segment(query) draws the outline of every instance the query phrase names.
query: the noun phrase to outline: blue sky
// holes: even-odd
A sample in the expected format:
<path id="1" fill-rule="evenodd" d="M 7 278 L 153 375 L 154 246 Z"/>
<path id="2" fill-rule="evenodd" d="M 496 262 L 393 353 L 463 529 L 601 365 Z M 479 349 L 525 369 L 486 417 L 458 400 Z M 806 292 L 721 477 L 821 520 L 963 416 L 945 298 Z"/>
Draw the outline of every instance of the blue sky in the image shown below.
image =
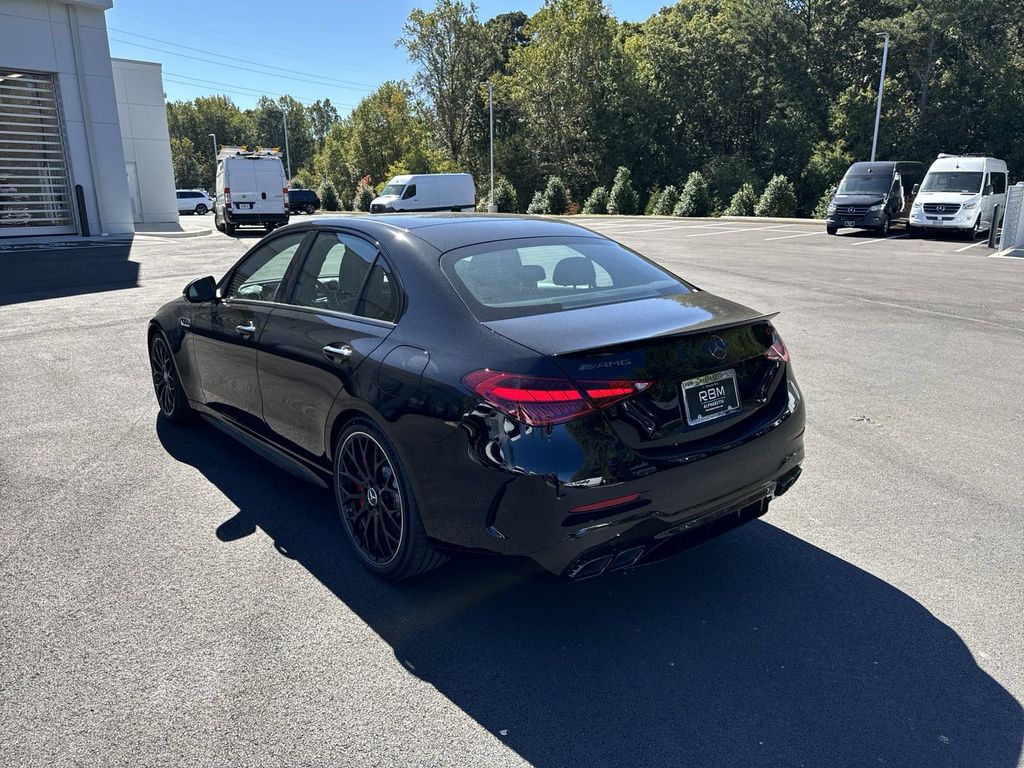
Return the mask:
<path id="1" fill-rule="evenodd" d="M 389 0 L 380 3 L 357 0 L 315 0 L 306 4 L 260 0 L 218 2 L 214 0 L 116 0 L 106 15 L 112 56 L 155 61 L 163 64 L 165 91 L 169 100 L 191 99 L 197 96 L 226 92 L 241 108 L 253 107 L 261 93 L 273 97 L 287 93 L 306 103 L 328 97 L 343 115 L 382 81 L 409 78 L 413 72 L 403 50 L 394 45 L 412 7 L 433 7 L 433 1 Z M 642 21 L 672 0 L 618 0 L 608 3 L 619 20 Z M 503 12 L 519 10 L 531 15 L 542 5 L 541 0 L 478 0 L 478 15 L 483 21 Z"/>

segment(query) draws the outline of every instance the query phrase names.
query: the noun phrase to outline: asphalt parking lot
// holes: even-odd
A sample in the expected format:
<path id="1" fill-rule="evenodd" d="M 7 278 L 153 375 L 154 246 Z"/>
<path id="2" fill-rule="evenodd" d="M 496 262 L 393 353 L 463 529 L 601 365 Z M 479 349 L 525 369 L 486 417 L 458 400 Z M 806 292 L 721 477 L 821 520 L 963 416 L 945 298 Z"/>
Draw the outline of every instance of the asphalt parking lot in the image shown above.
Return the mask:
<path id="1" fill-rule="evenodd" d="M 409 584 L 377 582 L 345 551 L 331 496 L 290 477 L 209 427 L 174 428 L 157 418 L 145 348 L 146 321 L 193 277 L 224 272 L 263 232 L 169 239 L 141 236 L 119 247 L 0 253 L 18 277 L 0 287 L 0 669 L 0 754 L 7 765 L 730 766 L 1019 766 L 1024 731 L 1024 412 L 1024 259 L 995 258 L 981 241 L 845 233 L 829 238 L 820 225 L 609 218 L 584 222 L 655 259 L 703 288 L 765 311 L 775 311 L 808 403 L 805 473 L 765 517 L 664 564 L 576 584 L 551 583 L 523 562 L 466 559 Z"/>

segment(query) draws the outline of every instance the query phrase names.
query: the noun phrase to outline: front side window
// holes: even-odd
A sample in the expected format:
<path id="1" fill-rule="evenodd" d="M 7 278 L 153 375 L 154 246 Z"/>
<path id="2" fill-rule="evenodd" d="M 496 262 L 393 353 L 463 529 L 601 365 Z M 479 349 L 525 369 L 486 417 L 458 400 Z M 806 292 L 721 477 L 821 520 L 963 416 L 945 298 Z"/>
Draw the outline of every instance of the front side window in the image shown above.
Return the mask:
<path id="1" fill-rule="evenodd" d="M 359 237 L 341 233 L 321 233 L 312 245 L 297 278 L 293 302 L 297 305 L 346 313 L 381 320 L 394 321 L 396 317 L 397 293 L 391 271 L 375 246 Z"/>
<path id="2" fill-rule="evenodd" d="M 1000 172 L 993 172 L 991 175 L 992 194 L 1003 194 L 1006 192 L 1007 180 L 1007 174 Z"/>
<path id="3" fill-rule="evenodd" d="M 577 308 L 689 293 L 691 288 L 678 278 L 617 243 L 595 238 L 537 238 L 532 240 L 481 244 L 451 251 L 442 258 L 442 269 L 472 312 L 483 321 L 550 313 Z"/>
<path id="4" fill-rule="evenodd" d="M 405 191 L 402 196 L 402 200 L 410 199 L 416 196 L 417 190 L 415 184 L 411 184 L 406 187 Z"/>
<path id="5" fill-rule="evenodd" d="M 223 294 L 224 298 L 233 298 L 272 302 L 277 300 L 287 270 L 306 233 L 300 232 L 280 236 L 259 247 L 242 262 L 231 275 Z"/>
<path id="6" fill-rule="evenodd" d="M 977 194 L 982 188 L 983 173 L 979 172 L 953 171 L 949 172 L 928 172 L 919 191 L 929 193 L 948 193 Z"/>

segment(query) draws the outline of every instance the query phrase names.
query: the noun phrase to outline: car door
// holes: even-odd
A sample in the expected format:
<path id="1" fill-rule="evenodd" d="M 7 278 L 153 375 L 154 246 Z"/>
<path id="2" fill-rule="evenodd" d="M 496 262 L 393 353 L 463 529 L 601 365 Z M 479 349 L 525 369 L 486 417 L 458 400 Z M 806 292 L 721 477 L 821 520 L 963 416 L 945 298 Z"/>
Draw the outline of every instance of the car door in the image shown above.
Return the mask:
<path id="1" fill-rule="evenodd" d="M 339 393 L 344 389 L 350 397 L 361 398 L 376 368 L 362 365 L 392 331 L 401 306 L 401 294 L 390 265 L 375 244 L 352 233 L 329 231 L 319 233 L 306 251 L 301 268 L 296 270 L 293 292 L 287 305 L 274 310 L 260 341 L 259 374 L 262 389 L 264 418 L 274 440 L 314 460 L 326 454 L 325 431 L 328 415 Z"/>
<path id="2" fill-rule="evenodd" d="M 284 287 L 289 268 L 299 251 L 306 231 L 284 233 L 260 242 L 220 283 L 220 300 L 198 306 L 191 320 L 194 352 L 206 403 L 209 408 L 252 431 L 263 432 L 262 402 L 257 369 L 257 349 L 269 318 Z"/>

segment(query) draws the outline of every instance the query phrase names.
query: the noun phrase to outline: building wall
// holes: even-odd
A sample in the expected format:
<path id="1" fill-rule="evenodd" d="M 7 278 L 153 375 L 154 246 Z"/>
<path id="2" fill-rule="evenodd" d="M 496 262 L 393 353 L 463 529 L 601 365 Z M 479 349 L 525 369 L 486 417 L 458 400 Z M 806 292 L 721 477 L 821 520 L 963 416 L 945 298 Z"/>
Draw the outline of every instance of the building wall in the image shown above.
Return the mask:
<path id="1" fill-rule="evenodd" d="M 177 223 L 178 215 L 161 68 L 159 63 L 119 59 L 111 59 L 131 208 L 135 223 Z"/>
<path id="2" fill-rule="evenodd" d="M 66 144 L 71 187 L 80 183 L 84 189 L 89 227 L 92 235 L 130 233 L 134 231 L 104 14 L 112 5 L 111 0 L 70 0 L 66 2 L 39 0 L 1 0 L 0 5 L 0 67 L 33 72 L 56 73 Z"/>

